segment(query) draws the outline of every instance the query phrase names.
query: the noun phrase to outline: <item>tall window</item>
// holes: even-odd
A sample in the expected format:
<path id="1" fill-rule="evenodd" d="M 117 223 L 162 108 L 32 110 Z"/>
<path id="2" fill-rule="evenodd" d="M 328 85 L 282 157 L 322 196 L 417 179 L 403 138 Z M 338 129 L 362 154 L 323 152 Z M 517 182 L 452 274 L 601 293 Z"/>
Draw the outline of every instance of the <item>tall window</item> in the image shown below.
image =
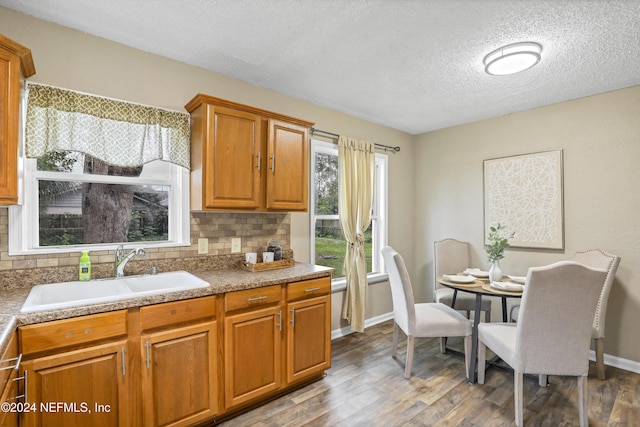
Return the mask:
<path id="1" fill-rule="evenodd" d="M 338 213 L 338 149 L 337 145 L 312 139 L 313 152 L 312 157 L 313 184 L 312 182 L 311 248 L 312 262 L 316 264 L 330 267 L 335 269 L 334 279 L 339 279 L 344 277 L 342 270 L 346 249 L 346 241 L 341 231 Z M 369 277 L 385 272 L 380 251 L 387 241 L 387 155 L 376 153 L 376 178 L 372 222 L 365 235 L 365 252 L 367 260 L 367 269 Z"/>

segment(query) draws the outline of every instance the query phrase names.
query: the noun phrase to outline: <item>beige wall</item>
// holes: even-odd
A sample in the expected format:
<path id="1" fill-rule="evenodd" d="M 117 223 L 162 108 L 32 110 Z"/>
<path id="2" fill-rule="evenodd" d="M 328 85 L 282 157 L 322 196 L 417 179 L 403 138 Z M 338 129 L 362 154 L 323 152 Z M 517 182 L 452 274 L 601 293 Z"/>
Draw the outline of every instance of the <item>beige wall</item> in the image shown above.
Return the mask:
<path id="1" fill-rule="evenodd" d="M 622 257 L 609 301 L 606 322 L 606 354 L 640 362 L 640 341 L 636 327 L 640 322 L 640 291 L 637 268 L 640 263 L 640 199 L 637 188 L 640 177 L 640 86 L 626 89 L 424 134 L 416 138 L 416 159 L 420 165 L 417 171 L 416 211 L 425 213 L 417 217 L 415 224 L 415 275 L 417 282 L 429 284 L 420 290 L 423 298 L 430 299 L 433 282 L 433 241 L 448 237 L 471 242 L 475 266 L 488 268 L 483 247 L 483 160 L 500 157 L 561 148 L 564 154 L 564 201 L 565 247 L 564 251 L 512 249 L 507 251 L 501 265 L 506 274 L 525 275 L 528 267 L 572 258 L 576 251 L 594 248 L 600 248 Z M 500 308 L 496 301 L 493 317 L 501 317 Z"/>
<path id="2" fill-rule="evenodd" d="M 138 50 L 116 43 L 40 20 L 0 7 L 0 32 L 31 49 L 37 73 L 30 80 L 71 89 L 166 108 L 184 111 L 183 107 L 196 93 L 203 93 L 315 122 L 317 128 L 385 144 L 402 146 L 401 154 L 390 155 L 390 187 L 405 189 L 390 193 L 390 242 L 404 253 L 411 253 L 413 242 L 411 227 L 413 219 L 413 147 L 410 135 L 346 115 L 195 67 Z M 291 215 L 291 246 L 298 261 L 309 262 L 309 215 L 296 213 Z M 372 317 L 388 312 L 391 308 L 388 286 L 376 285 L 381 291 L 371 293 L 369 311 Z M 336 320 L 332 328 L 341 327 Z M 410 258 L 407 263 L 412 266 Z"/>

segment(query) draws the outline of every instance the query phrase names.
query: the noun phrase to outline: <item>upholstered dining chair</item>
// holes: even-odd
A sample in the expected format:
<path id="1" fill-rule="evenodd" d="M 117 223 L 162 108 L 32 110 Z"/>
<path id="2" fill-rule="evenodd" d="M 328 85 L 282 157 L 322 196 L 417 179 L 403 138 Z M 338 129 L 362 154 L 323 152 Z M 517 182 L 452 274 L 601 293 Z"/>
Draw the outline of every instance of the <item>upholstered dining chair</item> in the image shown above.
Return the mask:
<path id="1" fill-rule="evenodd" d="M 603 381 L 606 377 L 605 373 L 604 354 L 605 323 L 608 300 L 611 289 L 621 258 L 620 256 L 610 254 L 600 249 L 591 249 L 575 253 L 573 260 L 580 263 L 593 268 L 602 268 L 607 271 L 607 275 L 604 281 L 594 318 L 591 337 L 595 342 L 596 366 L 597 377 Z M 519 306 L 514 306 L 511 310 L 511 318 L 514 322 L 518 320 Z"/>
<path id="2" fill-rule="evenodd" d="M 454 290 L 439 285 L 436 279 L 444 274 L 458 274 L 470 267 L 470 251 L 468 243 L 459 241 L 451 238 L 446 239 L 434 242 L 434 300 L 441 303 L 451 306 Z M 466 293 L 458 293 L 456 297 L 455 309 L 466 312 L 468 318 L 470 318 L 470 312 L 475 308 L 475 295 Z M 485 322 L 490 322 L 491 301 L 485 297 L 482 301 L 481 309 L 485 314 Z"/>
<path id="3" fill-rule="evenodd" d="M 523 426 L 523 374 L 574 376 L 578 378 L 578 390 L 580 426 L 588 426 L 587 389 L 587 378 L 589 366 L 588 356 L 593 318 L 607 272 L 603 269 L 594 269 L 573 261 L 562 261 L 547 266 L 530 268 L 522 297 L 518 323 L 483 323 L 478 325 L 478 383 L 484 384 L 485 376 L 486 348 L 488 347 L 514 370 L 514 404 L 516 426 Z"/>
<path id="4" fill-rule="evenodd" d="M 440 303 L 415 303 L 411 282 L 402 256 L 390 246 L 386 246 L 382 250 L 383 259 L 387 268 L 391 290 L 394 319 L 394 327 L 392 349 L 392 356 L 397 359 L 397 350 L 400 328 L 407 337 L 407 350 L 404 377 L 410 378 L 412 369 L 415 337 L 421 337 L 427 338 L 434 337 L 464 337 L 465 369 L 466 376 L 469 377 L 469 363 L 470 357 L 472 328 L 471 321 L 447 305 Z M 441 351 L 445 351 L 441 346 Z"/>

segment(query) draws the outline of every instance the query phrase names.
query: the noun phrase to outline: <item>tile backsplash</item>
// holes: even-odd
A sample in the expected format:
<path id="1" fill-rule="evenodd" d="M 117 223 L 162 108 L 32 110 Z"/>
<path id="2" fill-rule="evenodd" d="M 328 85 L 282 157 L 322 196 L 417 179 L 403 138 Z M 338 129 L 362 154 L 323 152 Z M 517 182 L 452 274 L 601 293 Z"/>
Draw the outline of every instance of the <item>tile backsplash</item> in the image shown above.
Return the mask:
<path id="1" fill-rule="evenodd" d="M 192 271 L 219 268 L 234 264 L 243 259 L 244 255 L 231 253 L 231 238 L 241 237 L 241 252 L 260 252 L 265 251 L 269 240 L 275 239 L 280 241 L 285 258 L 292 258 L 293 254 L 290 248 L 290 213 L 250 213 L 192 212 L 190 216 L 191 224 L 190 246 L 163 248 L 145 248 L 147 256 L 134 258 L 127 265 L 127 274 L 141 274 L 154 265 L 160 271 L 166 271 L 183 269 Z M 0 206 L 0 288 L 8 288 L 60 281 L 77 280 L 77 268 L 81 252 L 43 255 L 8 256 L 8 237 L 10 225 L 8 223 L 8 208 Z M 91 257 L 93 278 L 113 277 L 115 251 L 104 251 L 91 251 Z M 198 254 L 198 238 L 208 238 L 208 254 Z"/>

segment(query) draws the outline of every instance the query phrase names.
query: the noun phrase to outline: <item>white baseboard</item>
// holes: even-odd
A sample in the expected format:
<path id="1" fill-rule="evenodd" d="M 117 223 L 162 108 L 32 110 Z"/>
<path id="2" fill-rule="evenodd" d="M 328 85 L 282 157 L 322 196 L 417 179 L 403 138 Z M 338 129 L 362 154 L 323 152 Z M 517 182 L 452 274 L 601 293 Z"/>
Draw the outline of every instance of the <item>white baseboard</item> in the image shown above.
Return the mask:
<path id="1" fill-rule="evenodd" d="M 640 373 L 640 362 L 605 354 L 604 359 L 605 365 L 636 373 Z M 373 326 L 391 319 L 393 319 L 393 312 L 390 312 L 365 320 L 365 328 Z M 332 331 L 331 338 L 333 340 L 353 333 L 349 325 Z M 595 351 L 591 350 L 589 356 L 590 360 L 595 361 Z"/>
<path id="2" fill-rule="evenodd" d="M 364 328 L 373 326 L 388 320 L 393 319 L 393 312 L 389 312 L 381 315 L 370 318 L 365 320 Z M 350 327 L 351 326 L 348 326 L 338 329 L 332 331 L 331 335 L 331 339 L 333 340 L 353 333 Z"/>
<path id="3" fill-rule="evenodd" d="M 604 354 L 604 361 L 605 365 L 610 366 L 632 372 L 636 373 L 640 373 L 640 363 L 632 360 L 620 358 L 612 355 Z M 591 350 L 589 356 L 590 360 L 595 361 L 595 351 Z"/>

